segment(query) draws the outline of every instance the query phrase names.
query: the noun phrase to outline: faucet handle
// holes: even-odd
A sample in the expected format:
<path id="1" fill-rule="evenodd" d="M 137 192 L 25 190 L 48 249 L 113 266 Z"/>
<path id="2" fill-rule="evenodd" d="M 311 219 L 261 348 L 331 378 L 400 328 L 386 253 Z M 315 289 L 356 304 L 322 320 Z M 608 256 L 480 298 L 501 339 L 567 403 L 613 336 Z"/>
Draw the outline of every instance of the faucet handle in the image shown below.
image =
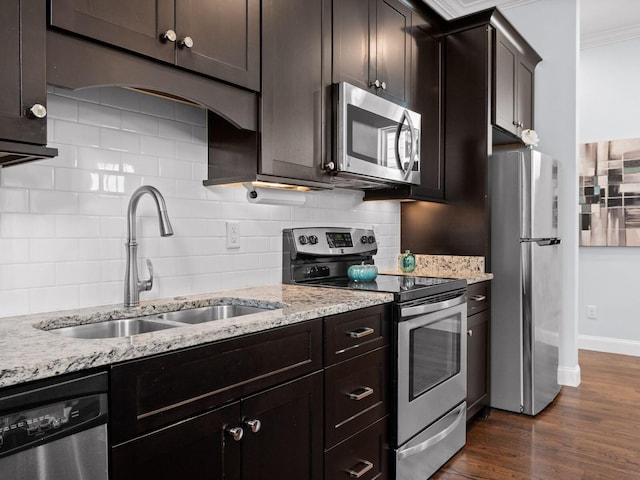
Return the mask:
<path id="1" fill-rule="evenodd" d="M 153 283 L 153 265 L 150 259 L 146 259 L 147 268 L 148 268 L 150 275 L 149 279 L 148 280 L 140 281 L 140 291 L 148 291 L 152 289 Z"/>

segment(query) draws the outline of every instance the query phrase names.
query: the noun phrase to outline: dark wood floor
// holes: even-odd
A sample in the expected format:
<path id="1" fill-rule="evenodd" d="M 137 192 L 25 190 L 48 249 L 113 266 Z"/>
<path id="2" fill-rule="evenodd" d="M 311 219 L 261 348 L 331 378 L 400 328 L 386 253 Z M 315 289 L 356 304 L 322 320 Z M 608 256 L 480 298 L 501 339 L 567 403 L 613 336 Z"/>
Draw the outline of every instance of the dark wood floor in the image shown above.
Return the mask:
<path id="1" fill-rule="evenodd" d="M 466 447 L 454 457 L 432 478 L 441 480 L 462 479 L 542 479 L 546 480 L 603 479 L 629 480 L 640 479 L 640 357 L 616 355 L 580 350 L 580 360 L 582 383 L 578 388 L 564 387 L 555 402 L 535 418 L 494 410 L 487 419 L 478 419 L 469 426 Z"/>

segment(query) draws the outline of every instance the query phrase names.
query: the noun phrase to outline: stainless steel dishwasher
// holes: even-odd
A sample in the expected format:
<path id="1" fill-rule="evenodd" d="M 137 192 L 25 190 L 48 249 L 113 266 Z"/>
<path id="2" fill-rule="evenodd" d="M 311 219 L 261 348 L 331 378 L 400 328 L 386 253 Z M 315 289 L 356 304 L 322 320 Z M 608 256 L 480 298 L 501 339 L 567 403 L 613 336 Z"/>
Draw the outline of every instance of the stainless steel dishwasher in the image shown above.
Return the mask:
<path id="1" fill-rule="evenodd" d="M 107 394 L 108 380 L 106 372 L 87 375 L 74 375 L 63 380 L 55 379 L 0 390 L 0 478 L 10 480 L 108 480 L 107 405 Z"/>

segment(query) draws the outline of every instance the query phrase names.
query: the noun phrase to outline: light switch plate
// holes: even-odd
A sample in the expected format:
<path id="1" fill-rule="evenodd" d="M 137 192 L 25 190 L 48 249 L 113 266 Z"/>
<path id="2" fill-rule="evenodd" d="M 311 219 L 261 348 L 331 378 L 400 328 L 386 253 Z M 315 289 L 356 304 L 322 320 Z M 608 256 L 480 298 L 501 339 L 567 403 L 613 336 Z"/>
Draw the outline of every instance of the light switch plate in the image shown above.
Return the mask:
<path id="1" fill-rule="evenodd" d="M 240 249 L 240 229 L 239 222 L 235 221 L 226 221 L 226 245 L 228 249 Z"/>

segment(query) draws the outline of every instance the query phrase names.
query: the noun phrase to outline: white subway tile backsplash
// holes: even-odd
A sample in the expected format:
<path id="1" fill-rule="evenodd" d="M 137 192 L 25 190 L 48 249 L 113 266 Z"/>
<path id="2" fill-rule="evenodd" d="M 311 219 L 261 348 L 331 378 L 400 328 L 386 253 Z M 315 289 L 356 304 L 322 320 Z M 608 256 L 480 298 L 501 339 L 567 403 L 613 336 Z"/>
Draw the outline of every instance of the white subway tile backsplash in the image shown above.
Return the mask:
<path id="1" fill-rule="evenodd" d="M 0 186 L 5 187 L 12 187 L 28 189 L 34 188 L 39 189 L 52 189 L 54 184 L 54 168 L 46 165 L 41 162 L 35 162 L 33 163 L 23 164 L 7 168 L 0 169 Z"/>
<path id="2" fill-rule="evenodd" d="M 100 128 L 100 148 L 114 150 L 132 153 L 141 153 L 141 143 L 139 134 L 132 132 L 128 132 L 104 128 Z"/>
<path id="3" fill-rule="evenodd" d="M 83 124 L 61 120 L 54 120 L 55 130 L 54 142 L 65 144 L 80 146 L 94 146 L 96 147 L 100 145 L 100 128 L 96 126 Z"/>
<path id="4" fill-rule="evenodd" d="M 22 239 L 0 239 L 0 265 L 19 263 L 25 263 L 29 262 L 29 246 L 28 242 Z"/>
<path id="5" fill-rule="evenodd" d="M 135 133 L 158 136 L 159 128 L 159 118 L 136 112 L 122 111 L 122 129 L 126 131 L 137 132 Z"/>
<path id="6" fill-rule="evenodd" d="M 7 212 L 18 212 L 25 213 L 29 211 L 29 199 L 28 190 L 20 189 L 0 188 L 0 205 L 2 205 L 2 211 Z"/>
<path id="7" fill-rule="evenodd" d="M 147 278 L 146 257 L 154 262 L 156 278 L 153 290 L 141 295 L 147 299 L 279 283 L 281 279 L 282 228 L 323 225 L 375 228 L 380 246 L 375 262 L 382 268 L 394 268 L 400 248 L 399 204 L 391 202 L 362 203 L 362 193 L 339 189 L 332 192 L 307 192 L 307 205 L 300 207 L 248 204 L 245 187 L 203 187 L 201 181 L 207 177 L 206 114 L 205 110 L 124 89 L 108 88 L 73 91 L 49 88 L 51 146 L 59 147 L 60 157 L 0 170 L 0 316 L 122 302 L 125 265 L 126 213 L 132 191 L 146 183 L 157 187 L 164 196 L 175 233 L 172 237 L 160 238 L 155 205 L 146 195 L 139 203 L 137 223 L 140 278 Z M 226 220 L 239 221 L 241 249 L 226 249 Z"/>
<path id="8" fill-rule="evenodd" d="M 77 214 L 79 211 L 78 193 L 65 191 L 37 190 L 31 190 L 29 197 L 29 211 L 33 213 L 58 214 Z"/>
<path id="9" fill-rule="evenodd" d="M 75 238 L 100 237 L 100 216 L 78 215 L 55 215 L 55 238 Z"/>
<path id="10" fill-rule="evenodd" d="M 17 239 L 42 238 L 53 238 L 55 234 L 55 223 L 53 215 L 32 214 L 4 213 L 0 209 L 0 238 L 13 238 Z"/>
<path id="11" fill-rule="evenodd" d="M 2 266 L 2 289 L 7 290 L 22 289 L 26 288 L 52 286 L 56 285 L 56 279 L 55 275 L 56 267 L 56 263 L 39 263 L 37 264 L 11 264 Z"/>
<path id="12" fill-rule="evenodd" d="M 78 102 L 78 122 L 90 125 L 94 125 L 102 127 L 108 127 L 116 129 L 120 129 L 122 125 L 122 110 L 117 108 L 85 102 Z"/>

